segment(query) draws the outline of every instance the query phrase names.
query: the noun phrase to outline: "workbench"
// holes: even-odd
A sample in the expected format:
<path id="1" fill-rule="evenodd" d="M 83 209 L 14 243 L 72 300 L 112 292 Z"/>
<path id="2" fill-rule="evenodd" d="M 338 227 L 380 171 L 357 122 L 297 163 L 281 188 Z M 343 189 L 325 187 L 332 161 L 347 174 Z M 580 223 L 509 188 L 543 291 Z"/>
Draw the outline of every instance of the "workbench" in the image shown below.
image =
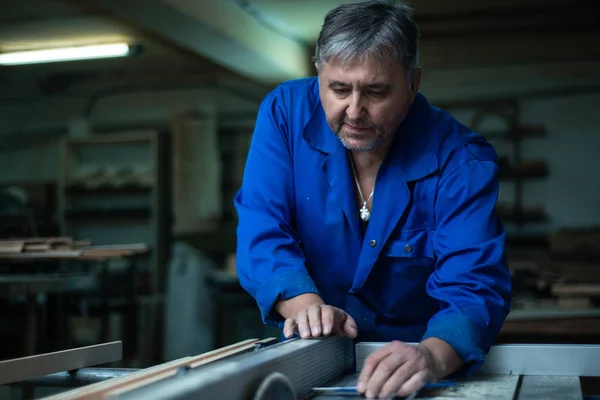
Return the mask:
<path id="1" fill-rule="evenodd" d="M 313 391 L 314 387 L 341 386 L 354 386 L 358 375 L 368 355 L 385 344 L 358 342 L 340 336 L 316 339 L 296 339 L 280 342 L 275 338 L 261 340 L 251 339 L 195 356 L 186 357 L 65 392 L 45 399 L 50 400 L 104 399 L 135 400 L 141 399 L 172 400 L 200 399 L 257 400 L 277 399 L 282 400 L 309 399 L 324 400 L 348 399 L 346 396 L 320 394 Z M 522 400 L 538 399 L 555 400 L 579 400 L 584 399 L 580 384 L 580 377 L 600 377 L 600 345 L 547 345 L 507 344 L 492 346 L 481 368 L 467 379 L 453 381 L 455 385 L 418 392 L 416 399 L 469 399 Z"/>

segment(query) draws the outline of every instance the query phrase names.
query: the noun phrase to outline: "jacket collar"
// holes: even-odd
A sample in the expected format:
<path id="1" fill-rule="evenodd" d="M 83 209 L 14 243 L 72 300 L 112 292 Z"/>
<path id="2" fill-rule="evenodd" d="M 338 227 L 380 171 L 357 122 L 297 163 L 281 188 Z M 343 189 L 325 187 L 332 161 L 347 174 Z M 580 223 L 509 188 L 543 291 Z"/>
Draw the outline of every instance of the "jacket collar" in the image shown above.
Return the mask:
<path id="1" fill-rule="evenodd" d="M 431 106 L 423 95 L 418 93 L 393 142 L 385 162 L 399 170 L 406 182 L 420 179 L 436 171 L 438 167 L 438 161 L 430 121 Z M 314 83 L 314 88 L 317 92 L 315 97 L 316 101 L 310 118 L 303 131 L 303 136 L 307 143 L 317 150 L 326 154 L 330 154 L 341 151 L 345 151 L 344 147 L 328 126 L 323 108 L 318 93 L 318 83 Z"/>

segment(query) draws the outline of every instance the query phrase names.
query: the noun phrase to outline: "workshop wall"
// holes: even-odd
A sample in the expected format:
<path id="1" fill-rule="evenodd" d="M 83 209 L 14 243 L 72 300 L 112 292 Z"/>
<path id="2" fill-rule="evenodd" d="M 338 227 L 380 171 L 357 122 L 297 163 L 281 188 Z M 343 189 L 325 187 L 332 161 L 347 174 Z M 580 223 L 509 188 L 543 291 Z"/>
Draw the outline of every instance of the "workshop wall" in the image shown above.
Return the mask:
<path id="1" fill-rule="evenodd" d="M 87 103 L 87 99 L 48 99 L 39 102 L 8 107 L 0 107 L 0 120 L 4 121 L 0 134 L 11 134 L 30 135 L 27 144 L 22 144 L 15 148 L 0 150 L 0 165 L 12 167 L 0 169 L 0 183 L 27 181 L 52 181 L 58 178 L 59 169 L 58 144 L 59 137 L 52 132 L 63 130 L 65 135 L 70 124 L 83 120 L 81 116 Z M 211 109 L 217 107 L 215 93 L 207 90 L 175 90 L 168 91 L 128 94 L 115 96 L 99 100 L 89 119 L 92 131 L 96 125 L 119 127 L 129 125 L 150 126 L 168 126 L 177 111 Z M 218 112 L 223 114 L 242 113 L 254 114 L 259 104 L 229 97 L 220 101 Z"/>
<path id="2" fill-rule="evenodd" d="M 548 132 L 548 137 L 523 141 L 523 158 L 545 159 L 549 166 L 549 176 L 543 180 L 527 182 L 524 187 L 524 204 L 530 206 L 543 205 L 549 215 L 549 222 L 526 227 L 530 231 L 596 225 L 600 224 L 600 214 L 596 206 L 600 201 L 600 177 L 581 160 L 591 160 L 600 151 L 600 137 L 596 134 L 600 127 L 591 108 L 600 101 L 600 94 L 590 94 L 526 99 L 521 102 L 521 120 L 525 123 L 542 124 Z M 90 116 L 93 125 L 153 124 L 168 124 L 176 110 L 215 105 L 215 96 L 213 92 L 199 90 L 175 91 L 128 94 L 101 99 Z M 560 66 L 553 69 L 546 66 L 521 68 L 505 75 L 496 71 L 497 78 L 483 87 L 469 84 L 475 77 L 489 73 L 482 70 L 434 71 L 424 75 L 423 92 L 433 101 L 447 101 L 454 97 L 465 97 L 465 91 L 474 96 L 490 93 L 528 90 L 526 85 L 552 87 L 553 83 L 547 76 L 561 77 Z M 45 100 L 39 103 L 0 108 L 0 117 L 4 123 L 1 129 L 3 133 L 62 128 L 67 129 L 69 122 L 82 113 L 86 103 L 84 99 Z M 58 173 L 58 147 L 56 139 L 32 136 L 31 145 L 9 151 L 0 151 L 0 165 L 11 166 L 0 170 L 0 182 L 22 181 L 55 180 Z M 250 117 L 245 129 L 251 129 L 251 117 L 256 112 L 257 104 L 240 99 L 220 100 L 218 112 L 222 114 L 244 114 Z M 509 202 L 513 195 L 513 185 L 502 182 L 500 200 Z M 500 154 L 510 153 L 510 147 L 501 141 L 492 141 Z M 582 85 L 581 74 L 568 74 L 575 87 Z M 457 110 L 456 117 L 468 124 L 468 119 Z M 239 141 L 237 146 L 247 146 L 248 141 Z M 514 79 L 515 75 L 524 76 L 524 80 Z"/>
<path id="3" fill-rule="evenodd" d="M 548 216 L 547 221 L 525 225 L 521 233 L 526 234 L 534 234 L 566 228 L 582 228 L 600 225 L 600 212 L 597 205 L 600 200 L 600 177 L 590 163 L 600 151 L 600 124 L 593 116 L 593 111 L 600 102 L 600 94 L 582 94 L 524 100 L 520 102 L 520 116 L 523 124 L 541 125 L 547 130 L 547 137 L 523 139 L 522 146 L 522 158 L 529 160 L 544 160 L 548 166 L 548 176 L 538 179 L 526 180 L 523 185 L 523 207 L 544 207 Z M 499 203 L 510 204 L 514 198 L 515 186 L 511 181 L 500 181 Z M 490 139 L 500 157 L 513 155 L 512 143 L 494 138 Z M 469 124 L 472 113 L 458 111 L 453 113 L 462 123 Z M 499 121 L 493 120 L 484 126 L 488 129 L 492 130 L 505 128 Z M 514 232 L 513 225 L 507 224 L 507 231 Z"/>
<path id="4" fill-rule="evenodd" d="M 547 128 L 548 137 L 524 142 L 524 152 L 528 157 L 547 160 L 549 167 L 549 177 L 545 180 L 528 184 L 524 194 L 524 203 L 530 205 L 545 204 L 551 218 L 549 225 L 554 228 L 561 227 L 588 227 L 600 224 L 600 176 L 593 161 L 600 152 L 600 123 L 595 116 L 600 99 L 600 94 L 584 95 L 524 101 L 522 105 L 523 119 L 527 122 L 544 124 Z"/>
<path id="5" fill-rule="evenodd" d="M 59 148 L 57 140 L 42 140 L 40 144 L 33 140 L 30 146 L 0 150 L 0 183 L 4 184 L 16 182 L 45 181 L 56 181 L 58 178 Z"/>

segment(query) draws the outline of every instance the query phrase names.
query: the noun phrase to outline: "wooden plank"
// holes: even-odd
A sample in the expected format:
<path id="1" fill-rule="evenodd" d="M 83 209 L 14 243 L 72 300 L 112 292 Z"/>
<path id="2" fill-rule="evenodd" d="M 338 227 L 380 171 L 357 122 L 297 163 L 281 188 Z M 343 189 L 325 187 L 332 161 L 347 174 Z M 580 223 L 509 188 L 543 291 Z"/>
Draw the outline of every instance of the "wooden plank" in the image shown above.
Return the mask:
<path id="1" fill-rule="evenodd" d="M 110 245 L 92 246 L 90 240 L 82 241 L 74 241 L 69 237 L 50 237 L 48 238 L 29 238 L 21 240 L 8 240 L 0 241 L 0 258 L 5 259 L 68 259 L 99 260 L 113 258 L 119 258 L 147 252 L 149 247 L 144 243 L 122 244 Z"/>
<path id="2" fill-rule="evenodd" d="M 28 238 L 8 239 L 0 239 L 0 245 L 5 244 L 9 244 L 22 242 L 25 244 L 36 244 L 55 243 L 59 243 L 72 244 L 72 238 L 68 237 L 32 237 Z"/>
<path id="3" fill-rule="evenodd" d="M 74 241 L 72 245 L 74 247 L 91 246 L 92 244 L 93 243 L 89 240 L 77 240 L 79 241 Z"/>
<path id="4" fill-rule="evenodd" d="M 558 295 L 563 296 L 567 295 L 574 296 L 600 296 L 600 283 L 594 283 L 586 284 L 580 283 L 582 284 L 553 284 L 551 290 L 553 295 Z"/>
<path id="5" fill-rule="evenodd" d="M 63 244 L 70 245 L 73 243 L 73 239 L 70 237 L 64 237 L 60 236 L 58 237 L 46 237 L 32 238 L 28 238 L 24 239 L 25 244 L 43 244 L 47 243 L 54 244 Z"/>
<path id="6" fill-rule="evenodd" d="M 79 388 L 59 393 L 42 398 L 42 400 L 61 400 L 84 399 L 92 398 L 103 390 L 108 390 L 114 385 L 123 381 L 125 377 L 131 378 L 135 376 L 138 377 L 141 375 L 146 373 L 157 372 L 163 369 L 171 366 L 178 365 L 190 359 L 192 357 L 184 357 L 172 361 L 138 371 L 116 378 L 92 384 Z"/>
<path id="7" fill-rule="evenodd" d="M 221 351 L 210 355 L 208 353 L 192 358 L 186 365 L 191 368 L 196 368 L 200 366 L 226 358 L 252 349 L 257 342 L 251 342 L 241 346 L 225 351 Z M 140 379 L 130 384 L 123 387 L 113 389 L 104 394 L 104 398 L 110 398 L 136 389 L 141 387 L 175 375 L 177 371 L 177 368 L 175 368 L 144 379 Z"/>
<path id="8" fill-rule="evenodd" d="M 173 375 L 180 367 L 193 364 L 201 360 L 209 360 L 224 354 L 230 355 L 240 351 L 246 351 L 260 341 L 257 339 L 249 339 L 238 343 L 218 349 L 193 357 L 185 357 L 138 371 L 128 375 L 65 392 L 44 398 L 44 400 L 70 400 L 79 399 L 94 400 L 103 399 L 106 394 L 129 385 L 133 385 L 137 382 L 144 382 L 144 384 Z"/>
<path id="9" fill-rule="evenodd" d="M 23 250 L 24 251 L 47 251 L 52 249 L 52 245 L 49 243 L 45 243 L 41 244 L 25 244 Z"/>
<path id="10" fill-rule="evenodd" d="M 111 257 L 109 256 L 119 257 L 136 254 L 134 251 L 120 250 L 89 250 L 83 249 L 81 255 L 91 257 Z"/>
<path id="11" fill-rule="evenodd" d="M 82 252 L 78 250 L 60 250 L 56 251 L 50 250 L 52 251 L 29 252 L 14 254 L 0 254 L 0 258 L 9 259 L 48 259 L 75 258 L 81 256 Z"/>
<path id="12" fill-rule="evenodd" d="M 140 130 L 138 131 L 127 131 L 111 134 L 94 134 L 88 137 L 76 138 L 70 138 L 66 140 L 66 146 L 72 146 L 99 145 L 119 145 L 128 143 L 145 142 L 153 140 L 154 136 L 156 135 L 156 131 L 152 130 Z"/>
<path id="13" fill-rule="evenodd" d="M 143 252 L 148 250 L 148 246 L 144 243 L 131 243 L 133 244 L 128 244 L 106 245 L 100 245 L 90 246 L 86 247 L 86 250 L 121 250 L 134 251 Z"/>
<path id="14" fill-rule="evenodd" d="M 7 360 L 0 362 L 0 385 L 39 377 L 53 373 L 67 371 L 85 367 L 103 364 L 120 360 L 122 356 L 122 341 L 116 341 L 107 343 L 73 349 Z"/>
<path id="15" fill-rule="evenodd" d="M 26 244 L 22 241 L 3 241 L 1 242 L 0 243 L 0 253 L 3 254 L 18 254 L 22 252 Z"/>
<path id="16" fill-rule="evenodd" d="M 557 336 L 582 337 L 600 336 L 600 317 L 596 316 L 584 317 L 579 318 L 566 316 L 566 317 L 558 317 L 543 319 L 539 318 L 514 320 L 508 320 L 503 324 L 501 332 L 502 336 L 509 335 L 533 335 L 540 337 L 548 335 Z"/>

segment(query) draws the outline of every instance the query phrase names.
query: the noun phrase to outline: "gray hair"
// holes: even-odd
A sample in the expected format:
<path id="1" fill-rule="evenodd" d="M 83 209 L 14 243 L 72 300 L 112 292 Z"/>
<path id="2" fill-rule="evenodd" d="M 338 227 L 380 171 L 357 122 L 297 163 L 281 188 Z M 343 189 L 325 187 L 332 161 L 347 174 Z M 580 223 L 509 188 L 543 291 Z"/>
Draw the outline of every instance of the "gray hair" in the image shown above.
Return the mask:
<path id="1" fill-rule="evenodd" d="M 418 49 L 419 29 L 413 18 L 412 9 L 405 5 L 399 5 L 392 1 L 375 0 L 344 4 L 337 7 L 327 14 L 316 45 L 314 60 L 319 69 L 324 62 L 335 60 L 344 64 L 353 60 L 358 57 L 375 57 L 379 59 L 383 59 L 390 56 L 400 61 L 410 76 L 418 66 Z"/>

